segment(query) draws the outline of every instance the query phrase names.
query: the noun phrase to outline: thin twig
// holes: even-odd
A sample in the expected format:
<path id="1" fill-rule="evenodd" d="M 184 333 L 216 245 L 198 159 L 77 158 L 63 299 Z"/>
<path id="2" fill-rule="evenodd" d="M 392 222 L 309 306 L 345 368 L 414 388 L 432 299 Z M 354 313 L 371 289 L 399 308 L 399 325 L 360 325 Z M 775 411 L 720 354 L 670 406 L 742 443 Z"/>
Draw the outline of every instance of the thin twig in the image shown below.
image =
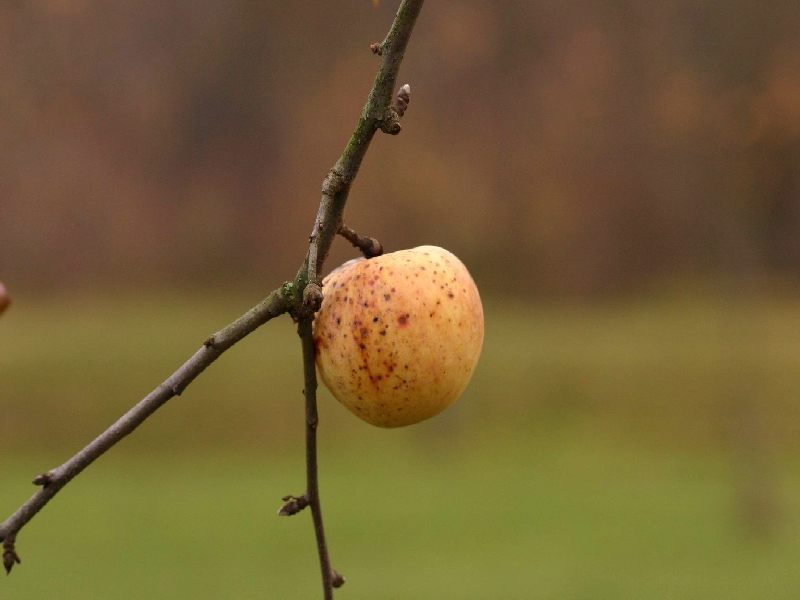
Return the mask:
<path id="1" fill-rule="evenodd" d="M 376 257 L 383 254 L 383 248 L 381 243 L 375 238 L 367 236 L 363 236 L 351 228 L 344 224 L 342 224 L 339 230 L 339 234 L 351 243 L 354 247 L 358 248 L 367 259 Z"/>
<path id="2" fill-rule="evenodd" d="M 333 587 L 341 587 L 345 578 L 332 570 L 324 532 L 318 486 L 316 440 L 317 425 L 315 352 L 312 327 L 314 314 L 323 300 L 318 277 L 334 238 L 343 226 L 343 213 L 350 188 L 372 139 L 378 129 L 390 134 L 400 133 L 399 116 L 392 103 L 396 79 L 410 35 L 423 4 L 423 0 L 403 0 L 399 8 L 389 32 L 380 46 L 382 61 L 358 123 L 343 153 L 323 181 L 322 196 L 309 241 L 309 250 L 295 280 L 298 288 L 303 290 L 303 314 L 299 315 L 298 331 L 302 341 L 305 380 L 306 426 L 307 498 L 311 508 L 318 549 L 325 600 L 333 599 Z"/>
<path id="3" fill-rule="evenodd" d="M 344 209 L 351 185 L 356 176 L 365 154 L 376 131 L 390 129 L 392 123 L 397 122 L 397 112 L 391 107 L 398 73 L 410 35 L 423 4 L 423 0 L 403 0 L 388 34 L 380 46 L 381 63 L 367 101 L 354 131 L 342 154 L 323 181 L 321 198 L 314 229 L 310 237 L 309 250 L 295 280 L 302 289 L 309 280 L 309 275 L 317 276 L 326 258 L 333 240 L 343 221 Z"/>
<path id="4" fill-rule="evenodd" d="M 317 545 L 325 600 L 333 599 L 333 575 L 324 532 L 318 480 L 317 447 L 316 432 L 318 424 L 318 417 L 316 397 L 317 383 L 315 361 L 315 348 L 312 329 L 313 317 L 308 317 L 300 320 L 298 324 L 298 333 L 301 337 L 304 371 L 305 418 L 306 446 L 306 497 L 311 510 Z"/>
<path id="5" fill-rule="evenodd" d="M 173 397 L 180 394 L 189 384 L 225 351 L 267 321 L 287 311 L 292 294 L 292 284 L 287 284 L 273 292 L 261 302 L 236 320 L 207 339 L 198 351 L 162 383 L 84 448 L 60 466 L 35 478 L 34 483 L 42 487 L 34 495 L 0 525 L 0 540 L 4 542 L 6 556 L 13 556 L 15 560 L 4 560 L 7 573 L 19 559 L 15 552 L 14 541 L 18 532 L 71 480 L 123 438 L 133 431 L 160 407 Z"/>

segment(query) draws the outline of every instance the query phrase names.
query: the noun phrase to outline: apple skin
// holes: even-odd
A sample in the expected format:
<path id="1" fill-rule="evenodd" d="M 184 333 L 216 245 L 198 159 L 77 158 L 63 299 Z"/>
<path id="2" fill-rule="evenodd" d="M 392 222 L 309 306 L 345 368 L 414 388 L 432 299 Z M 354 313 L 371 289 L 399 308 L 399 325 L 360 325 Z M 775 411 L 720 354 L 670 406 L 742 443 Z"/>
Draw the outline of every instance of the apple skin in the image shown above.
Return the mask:
<path id="1" fill-rule="evenodd" d="M 419 422 L 438 414 L 457 399 L 467 386 L 480 356 L 484 332 L 483 310 L 477 287 L 463 263 L 449 251 L 435 246 L 421 246 L 372 258 L 349 261 L 330 273 L 323 281 L 323 301 L 315 319 L 316 362 L 321 378 L 336 399 L 361 419 L 380 427 L 399 427 Z"/>

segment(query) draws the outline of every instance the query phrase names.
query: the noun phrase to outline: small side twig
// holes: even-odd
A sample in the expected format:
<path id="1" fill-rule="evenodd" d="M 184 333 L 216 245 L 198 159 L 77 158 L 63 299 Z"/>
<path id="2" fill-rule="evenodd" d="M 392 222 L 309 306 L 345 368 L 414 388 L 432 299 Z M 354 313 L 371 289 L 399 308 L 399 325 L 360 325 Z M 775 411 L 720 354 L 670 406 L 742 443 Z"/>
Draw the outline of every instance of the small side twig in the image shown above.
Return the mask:
<path id="1" fill-rule="evenodd" d="M 347 240 L 355 247 L 359 249 L 367 259 L 382 255 L 384 251 L 381 243 L 375 238 L 366 236 L 362 236 L 352 229 L 344 224 L 342 224 L 339 229 L 338 233 Z"/>
<path id="2" fill-rule="evenodd" d="M 300 496 L 287 495 L 282 498 L 284 503 L 278 511 L 278 516 L 291 516 L 300 512 L 309 505 L 308 495 L 304 494 Z"/>

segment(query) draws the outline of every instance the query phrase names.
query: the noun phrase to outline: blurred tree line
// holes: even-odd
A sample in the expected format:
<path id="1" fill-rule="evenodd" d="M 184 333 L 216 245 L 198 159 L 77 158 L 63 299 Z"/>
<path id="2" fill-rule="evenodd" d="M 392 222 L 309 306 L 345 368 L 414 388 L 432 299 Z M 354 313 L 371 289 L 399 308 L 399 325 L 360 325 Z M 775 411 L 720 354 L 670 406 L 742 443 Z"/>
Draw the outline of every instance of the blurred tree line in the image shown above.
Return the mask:
<path id="1" fill-rule="evenodd" d="M 352 193 L 348 216 L 352 225 L 381 239 L 389 249 L 436 242 L 460 254 L 486 286 L 523 293 L 584 296 L 702 278 L 719 270 L 733 250 L 742 249 L 758 268 L 785 281 L 800 271 L 800 5 L 796 1 L 703 3 L 683 0 L 587 2 L 441 0 L 427 4 L 400 77 L 412 85 L 412 101 L 401 137 L 376 139 Z M 318 201 L 320 181 L 341 150 L 365 100 L 376 63 L 367 46 L 382 34 L 396 7 L 396 2 L 265 2 L 208 0 L 130 3 L 83 0 L 10 0 L 0 5 L 0 274 L 9 286 L 64 287 L 258 280 L 270 287 L 296 269 Z"/>

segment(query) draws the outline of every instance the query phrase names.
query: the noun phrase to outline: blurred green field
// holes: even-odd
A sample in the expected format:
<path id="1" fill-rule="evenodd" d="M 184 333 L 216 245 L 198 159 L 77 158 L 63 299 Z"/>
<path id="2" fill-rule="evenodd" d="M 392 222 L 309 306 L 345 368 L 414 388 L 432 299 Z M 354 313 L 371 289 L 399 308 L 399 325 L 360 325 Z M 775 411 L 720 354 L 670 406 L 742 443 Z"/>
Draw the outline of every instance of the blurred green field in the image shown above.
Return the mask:
<path id="1" fill-rule="evenodd" d="M 800 481 L 797 439 L 800 427 L 800 303 L 780 299 L 736 308 L 708 300 L 660 299 L 584 307 L 487 302 L 487 340 L 481 364 L 464 399 L 438 418 L 411 428 L 386 431 L 363 425 L 323 393 L 320 438 L 323 501 L 333 563 L 349 579 L 337 598 L 740 599 L 800 596 Z M 274 515 L 283 494 L 303 491 L 301 383 L 298 341 L 288 320 L 271 323 L 228 352 L 179 397 L 67 487 L 21 534 L 17 544 L 24 563 L 0 583 L 0 598 L 318 598 L 319 584 L 309 515 L 281 519 Z M 209 334 L 249 307 L 257 295 L 174 294 L 170 295 L 42 298 L 15 297 L 15 304 L 0 322 L 0 517 L 4 517 L 33 492 L 32 476 L 62 461 L 170 373 Z M 755 475 L 767 482 L 776 510 L 771 536 L 755 536 L 742 517 L 741 485 Z M 757 423 L 755 438 L 742 424 Z"/>

